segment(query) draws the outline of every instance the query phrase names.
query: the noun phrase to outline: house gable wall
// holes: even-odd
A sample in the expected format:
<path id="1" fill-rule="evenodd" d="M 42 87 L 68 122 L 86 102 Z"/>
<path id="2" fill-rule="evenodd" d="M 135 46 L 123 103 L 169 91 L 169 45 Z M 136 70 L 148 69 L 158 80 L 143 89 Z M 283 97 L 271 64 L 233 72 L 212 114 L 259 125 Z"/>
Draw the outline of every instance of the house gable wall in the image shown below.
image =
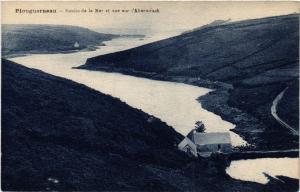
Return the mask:
<path id="1" fill-rule="evenodd" d="M 178 146 L 179 150 L 186 152 L 190 151 L 194 156 L 197 156 L 197 148 L 195 144 L 188 138 L 186 137 Z"/>

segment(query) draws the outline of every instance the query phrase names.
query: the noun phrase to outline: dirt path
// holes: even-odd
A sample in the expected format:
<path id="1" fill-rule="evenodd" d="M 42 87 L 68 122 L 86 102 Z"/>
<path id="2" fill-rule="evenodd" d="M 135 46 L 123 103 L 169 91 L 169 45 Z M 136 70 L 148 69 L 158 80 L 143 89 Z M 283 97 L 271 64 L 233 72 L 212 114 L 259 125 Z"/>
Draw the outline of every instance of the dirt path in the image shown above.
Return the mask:
<path id="1" fill-rule="evenodd" d="M 283 91 L 279 93 L 273 101 L 271 109 L 271 113 L 274 118 L 283 126 L 287 128 L 293 135 L 299 135 L 298 131 L 297 131 L 292 127 L 285 122 L 278 116 L 277 111 L 277 106 L 280 101 L 282 98 L 285 92 L 288 88 L 287 86 Z"/>

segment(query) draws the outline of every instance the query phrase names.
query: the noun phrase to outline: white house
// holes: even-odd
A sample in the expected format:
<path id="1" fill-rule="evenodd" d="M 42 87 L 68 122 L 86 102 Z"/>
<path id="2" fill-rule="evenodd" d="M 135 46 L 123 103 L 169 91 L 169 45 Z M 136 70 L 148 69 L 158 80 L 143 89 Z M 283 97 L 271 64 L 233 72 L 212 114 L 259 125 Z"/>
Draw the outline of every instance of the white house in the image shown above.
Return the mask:
<path id="1" fill-rule="evenodd" d="M 74 45 L 75 49 L 76 48 L 80 47 L 79 43 L 77 42 L 75 42 Z"/>
<path id="2" fill-rule="evenodd" d="M 209 156 L 213 153 L 215 152 L 230 153 L 232 149 L 230 134 L 227 132 L 204 133 L 198 132 L 197 132 L 194 128 L 184 139 L 183 141 L 179 143 L 178 148 L 181 150 L 193 155 L 197 157 L 199 155 L 204 157 L 208 157 Z"/>

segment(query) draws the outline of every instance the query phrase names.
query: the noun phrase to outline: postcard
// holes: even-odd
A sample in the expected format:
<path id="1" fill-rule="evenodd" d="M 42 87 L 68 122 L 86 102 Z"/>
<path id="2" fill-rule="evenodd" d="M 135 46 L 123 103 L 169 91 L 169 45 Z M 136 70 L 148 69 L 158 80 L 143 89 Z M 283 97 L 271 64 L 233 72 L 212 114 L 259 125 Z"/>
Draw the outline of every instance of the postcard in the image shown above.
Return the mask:
<path id="1" fill-rule="evenodd" d="M 1 190 L 6 191 L 175 191 L 232 192 L 299 191 L 299 2 L 280 2 L 194 1 L 190 2 L 176 1 L 78 1 L 3 1 L 2 5 L 1 38 L 1 83 L 2 87 L 1 114 L 1 151 Z"/>

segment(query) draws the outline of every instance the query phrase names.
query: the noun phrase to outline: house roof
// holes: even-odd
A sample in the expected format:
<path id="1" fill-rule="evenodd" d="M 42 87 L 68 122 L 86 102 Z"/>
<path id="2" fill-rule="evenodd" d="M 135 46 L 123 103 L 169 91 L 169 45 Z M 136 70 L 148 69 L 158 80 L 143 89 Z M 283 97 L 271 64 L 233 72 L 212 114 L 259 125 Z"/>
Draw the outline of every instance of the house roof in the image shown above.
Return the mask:
<path id="1" fill-rule="evenodd" d="M 229 144 L 231 143 L 230 134 L 227 132 L 222 132 L 208 133 L 204 133 L 194 132 L 194 138 L 193 136 L 194 141 L 193 142 L 198 145 L 215 144 Z"/>
<path id="2" fill-rule="evenodd" d="M 196 129 L 192 129 L 187 135 L 186 137 L 190 139 L 190 140 L 194 142 L 194 138 L 193 138 L 195 130 Z"/>

